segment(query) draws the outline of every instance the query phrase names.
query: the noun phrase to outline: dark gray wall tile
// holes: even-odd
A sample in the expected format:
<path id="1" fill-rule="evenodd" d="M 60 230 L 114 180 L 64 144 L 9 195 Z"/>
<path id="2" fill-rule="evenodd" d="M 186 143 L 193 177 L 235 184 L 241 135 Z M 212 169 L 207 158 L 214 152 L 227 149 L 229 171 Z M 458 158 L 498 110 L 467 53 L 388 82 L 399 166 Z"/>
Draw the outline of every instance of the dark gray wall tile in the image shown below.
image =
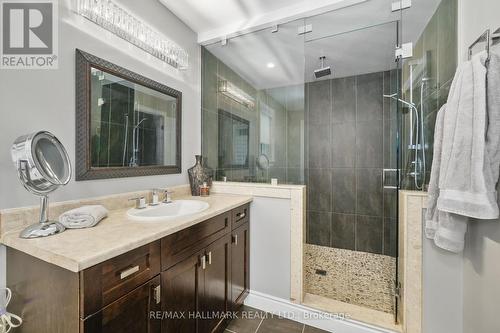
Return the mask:
<path id="1" fill-rule="evenodd" d="M 203 56 L 202 67 L 203 65 L 203 75 L 202 98 L 202 107 L 213 112 L 217 112 L 217 88 L 218 84 L 217 79 L 217 69 L 218 63 L 217 58 L 204 48 L 202 48 Z"/>
<path id="2" fill-rule="evenodd" d="M 341 78 L 332 80 L 333 113 L 332 119 L 334 123 L 354 122 L 356 119 L 356 77 L 348 77 L 346 78 Z"/>
<path id="3" fill-rule="evenodd" d="M 393 189 L 384 189 L 383 199 L 384 201 L 384 217 L 389 218 L 397 218 L 398 207 L 397 206 L 397 197 L 398 193 L 397 190 Z"/>
<path id="4" fill-rule="evenodd" d="M 389 120 L 384 120 L 383 141 L 384 146 L 383 151 L 384 151 L 383 156 L 383 162 L 384 168 L 391 169 L 397 168 L 397 157 L 398 149 L 397 151 L 398 145 L 397 136 L 398 132 L 397 123 L 397 119 L 391 119 Z"/>
<path id="5" fill-rule="evenodd" d="M 430 20 L 423 33 L 423 56 L 425 57 L 427 73 L 423 74 L 437 81 L 438 75 L 438 38 L 437 34 L 438 30 L 438 18 L 437 11 Z M 416 94 L 413 95 L 417 96 Z"/>
<path id="6" fill-rule="evenodd" d="M 333 198 L 332 211 L 338 213 L 355 213 L 356 207 L 356 174 L 355 169 L 351 168 L 334 168 L 332 176 L 332 196 Z"/>
<path id="7" fill-rule="evenodd" d="M 332 80 L 324 80 L 313 82 L 308 84 L 308 93 L 309 91 L 308 100 L 309 105 L 308 110 L 308 121 L 310 126 L 321 124 L 330 124 L 331 120 L 332 107 L 331 90 L 330 85 Z"/>
<path id="8" fill-rule="evenodd" d="M 382 169 L 357 169 L 357 188 L 356 211 L 357 214 L 376 216 L 382 216 L 383 212 L 383 202 L 382 179 Z"/>
<path id="9" fill-rule="evenodd" d="M 384 218 L 384 229 L 383 254 L 395 257 L 397 256 L 397 219 L 393 218 Z"/>
<path id="10" fill-rule="evenodd" d="M 331 152 L 330 131 L 330 127 L 329 123 L 321 125 L 315 125 L 310 127 L 309 134 L 308 148 L 309 154 L 309 168 L 329 168 L 331 164 Z"/>
<path id="11" fill-rule="evenodd" d="M 221 181 L 222 181 L 224 177 L 227 177 L 228 180 L 232 179 L 232 173 L 231 169 L 216 169 L 215 172 L 215 176 L 216 180 Z"/>
<path id="12" fill-rule="evenodd" d="M 218 133 L 218 113 L 209 111 L 208 109 L 203 109 L 202 114 L 203 118 L 202 141 L 202 148 L 204 159 L 208 166 L 214 169 L 218 166 L 218 139 L 216 133 Z"/>
<path id="13" fill-rule="evenodd" d="M 370 122 L 357 122 L 356 127 L 356 167 L 369 168 L 381 168 L 383 165 L 383 121 L 372 121 Z"/>
<path id="14" fill-rule="evenodd" d="M 285 183 L 286 181 L 286 168 L 276 167 L 272 167 L 270 168 L 269 169 L 269 178 L 277 178 L 279 183 Z"/>
<path id="15" fill-rule="evenodd" d="M 357 77 L 357 120 L 361 121 L 383 120 L 383 75 L 381 71 L 377 73 L 366 74 Z"/>
<path id="16" fill-rule="evenodd" d="M 360 215 L 356 215 L 356 250 L 359 251 L 374 253 L 378 254 L 382 254 L 382 242 L 383 238 L 382 234 L 383 224 L 383 219 L 380 217 L 375 217 Z"/>
<path id="17" fill-rule="evenodd" d="M 332 247 L 353 250 L 355 250 L 355 215 L 340 214 L 332 213 L 332 226 L 331 243 Z"/>
<path id="18" fill-rule="evenodd" d="M 331 169 L 309 169 L 308 186 L 308 209 L 312 210 L 330 212 L 331 210 L 331 201 L 332 179 L 332 174 Z"/>
<path id="19" fill-rule="evenodd" d="M 452 79 L 456 69 L 457 63 L 457 0 L 443 0 L 438 8 L 436 15 L 438 16 L 438 30 L 437 34 L 438 46 L 438 64 L 439 86 L 441 86 L 451 79 Z"/>
<path id="20" fill-rule="evenodd" d="M 304 138 L 302 133 L 304 118 L 304 112 L 291 112 L 287 111 L 287 126 L 286 133 L 287 137 L 286 148 L 287 156 L 286 158 L 288 167 L 299 167 L 302 165 L 304 156 L 302 151 L 303 149 L 303 142 L 302 142 Z"/>
<path id="21" fill-rule="evenodd" d="M 305 184 L 305 170 L 300 168 L 287 168 L 287 175 L 286 182 L 289 184 Z"/>
<path id="22" fill-rule="evenodd" d="M 311 244 L 323 246 L 330 246 L 331 228 L 331 213 L 327 212 L 322 212 L 308 211 L 308 219 L 307 223 L 308 227 L 308 243 Z"/>
<path id="23" fill-rule="evenodd" d="M 397 93 L 397 82 L 398 78 L 397 74 L 398 74 L 397 70 L 392 70 L 384 72 L 384 94 L 389 95 Z M 383 98 L 384 114 L 384 120 L 393 119 L 397 119 L 397 101 L 391 98 Z"/>
<path id="24" fill-rule="evenodd" d="M 356 123 L 337 123 L 332 125 L 331 152 L 332 150 L 331 163 L 331 167 L 354 167 L 356 158 Z"/>

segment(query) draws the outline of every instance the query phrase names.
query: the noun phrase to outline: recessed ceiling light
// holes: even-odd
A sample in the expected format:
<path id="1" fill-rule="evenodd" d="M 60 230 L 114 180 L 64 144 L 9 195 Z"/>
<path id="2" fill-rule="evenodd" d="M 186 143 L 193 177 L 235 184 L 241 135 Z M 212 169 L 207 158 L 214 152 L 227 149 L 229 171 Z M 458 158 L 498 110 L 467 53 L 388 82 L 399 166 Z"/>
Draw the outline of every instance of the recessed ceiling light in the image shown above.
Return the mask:
<path id="1" fill-rule="evenodd" d="M 269 62 L 268 64 L 267 62 L 267 67 L 270 68 L 274 68 L 275 66 L 275 64 L 271 62 Z"/>

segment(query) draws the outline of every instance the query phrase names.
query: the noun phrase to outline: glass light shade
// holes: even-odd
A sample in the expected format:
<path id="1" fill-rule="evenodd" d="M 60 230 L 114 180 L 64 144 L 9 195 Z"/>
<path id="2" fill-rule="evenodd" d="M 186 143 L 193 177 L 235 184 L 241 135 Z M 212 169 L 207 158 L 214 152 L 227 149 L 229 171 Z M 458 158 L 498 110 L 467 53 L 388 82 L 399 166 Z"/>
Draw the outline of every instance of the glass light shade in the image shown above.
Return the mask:
<path id="1" fill-rule="evenodd" d="M 78 5 L 78 13 L 84 17 L 122 38 L 172 66 L 179 69 L 186 69 L 188 66 L 188 53 L 182 48 L 175 43 L 169 40 L 161 34 L 113 2 L 108 0 L 79 0 Z"/>

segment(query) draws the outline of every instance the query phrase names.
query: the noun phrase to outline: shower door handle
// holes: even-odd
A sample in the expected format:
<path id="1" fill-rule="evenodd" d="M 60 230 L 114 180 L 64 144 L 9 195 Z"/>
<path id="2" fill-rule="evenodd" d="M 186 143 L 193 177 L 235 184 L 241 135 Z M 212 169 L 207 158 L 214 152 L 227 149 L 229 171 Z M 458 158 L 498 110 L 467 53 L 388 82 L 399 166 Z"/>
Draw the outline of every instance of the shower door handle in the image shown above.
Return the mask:
<path id="1" fill-rule="evenodd" d="M 400 174 L 398 169 L 383 169 L 382 182 L 383 188 L 386 189 L 398 189 L 399 187 L 399 174 Z M 396 177 L 395 178 L 397 182 L 397 184 L 395 185 L 386 185 L 386 179 L 389 178 L 385 175 L 389 172 L 394 172 L 396 173 Z"/>

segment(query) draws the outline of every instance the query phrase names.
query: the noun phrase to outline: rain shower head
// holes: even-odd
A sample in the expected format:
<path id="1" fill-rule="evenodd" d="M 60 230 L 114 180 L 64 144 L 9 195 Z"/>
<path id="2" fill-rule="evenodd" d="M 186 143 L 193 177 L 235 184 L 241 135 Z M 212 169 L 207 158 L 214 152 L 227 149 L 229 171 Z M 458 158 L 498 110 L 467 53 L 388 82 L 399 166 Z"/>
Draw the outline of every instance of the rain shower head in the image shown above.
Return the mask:
<path id="1" fill-rule="evenodd" d="M 331 70 L 330 66 L 325 67 L 324 65 L 324 61 L 326 58 L 327 57 L 323 56 L 319 58 L 321 62 L 321 68 L 319 69 L 314 70 L 314 74 L 316 78 L 320 78 L 326 76 L 331 75 Z"/>

